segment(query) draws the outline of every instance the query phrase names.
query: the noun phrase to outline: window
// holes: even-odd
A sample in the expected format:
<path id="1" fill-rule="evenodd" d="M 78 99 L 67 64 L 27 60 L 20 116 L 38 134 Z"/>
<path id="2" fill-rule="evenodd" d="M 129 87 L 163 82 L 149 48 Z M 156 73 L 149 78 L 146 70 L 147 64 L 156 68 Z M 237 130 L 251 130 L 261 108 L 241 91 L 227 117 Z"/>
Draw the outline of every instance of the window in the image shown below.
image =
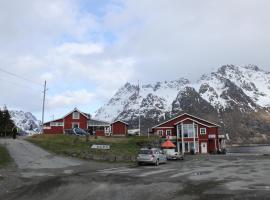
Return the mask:
<path id="1" fill-rule="evenodd" d="M 80 117 L 80 113 L 78 112 L 73 112 L 73 119 L 79 119 Z"/>
<path id="2" fill-rule="evenodd" d="M 202 134 L 202 135 L 206 134 L 206 128 L 200 128 L 200 134 Z"/>
<path id="3" fill-rule="evenodd" d="M 194 151 L 194 142 L 184 142 L 184 152 L 189 152 L 193 149 Z M 199 152 L 199 144 L 200 143 L 196 142 L 195 143 L 196 152 Z M 182 152 L 182 143 L 180 143 L 180 148 Z"/>
<path id="4" fill-rule="evenodd" d="M 163 134 L 163 130 L 158 130 L 157 133 L 158 135 L 162 136 Z"/>
<path id="5" fill-rule="evenodd" d="M 51 121 L 50 126 L 63 126 L 63 122 L 52 122 Z"/>
<path id="6" fill-rule="evenodd" d="M 197 124 L 194 124 L 194 127 L 193 124 L 183 124 L 183 134 L 184 138 L 192 138 L 194 137 L 194 133 L 195 133 L 195 137 L 198 137 L 197 130 Z"/>
<path id="7" fill-rule="evenodd" d="M 171 130 L 166 130 L 166 136 L 171 136 L 172 132 Z"/>

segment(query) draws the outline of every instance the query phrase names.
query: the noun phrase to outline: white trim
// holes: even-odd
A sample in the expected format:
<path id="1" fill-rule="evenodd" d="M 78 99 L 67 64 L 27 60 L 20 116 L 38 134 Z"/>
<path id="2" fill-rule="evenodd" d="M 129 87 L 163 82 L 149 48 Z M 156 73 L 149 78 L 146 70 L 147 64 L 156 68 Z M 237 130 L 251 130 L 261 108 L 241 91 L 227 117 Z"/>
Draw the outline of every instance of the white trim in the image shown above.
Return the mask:
<path id="1" fill-rule="evenodd" d="M 200 135 L 206 135 L 207 133 L 207 129 L 206 128 L 201 128 L 200 129 Z M 205 131 L 205 133 L 202 133 L 202 130 L 204 129 Z"/>
<path id="2" fill-rule="evenodd" d="M 64 126 L 64 122 L 50 122 L 50 127 L 63 127 Z M 60 124 L 60 125 L 59 126 L 59 124 Z"/>
<path id="3" fill-rule="evenodd" d="M 193 117 L 197 119 L 201 120 L 214 125 L 214 126 L 221 127 L 219 125 L 209 121 L 202 119 L 198 117 L 196 117 L 187 113 L 182 113 L 184 114 L 181 114 L 173 118 L 159 124 L 151 128 L 155 128 L 161 125 L 173 120 L 178 118 L 184 115 L 189 115 L 187 116 Z"/>
<path id="4" fill-rule="evenodd" d="M 166 136 L 172 136 L 172 130 L 171 129 L 167 129 L 165 132 Z M 170 134 L 169 134 L 166 132 L 170 132 Z"/>
<path id="5" fill-rule="evenodd" d="M 79 112 L 81 114 L 87 118 L 88 120 L 89 118 L 90 117 L 86 115 L 82 112 L 76 108 L 73 109 L 75 110 L 73 110 L 64 116 L 62 119 L 66 117 L 75 111 Z"/>
<path id="6" fill-rule="evenodd" d="M 168 128 L 174 129 L 173 128 L 175 127 L 158 127 L 154 129 L 161 128 L 165 128 L 163 129 Z"/>
<path id="7" fill-rule="evenodd" d="M 209 128 L 213 127 L 215 126 L 209 126 L 200 122 L 198 122 L 198 121 L 191 118 L 186 118 L 174 124 L 175 125 L 179 124 L 187 120 L 190 120 L 197 123 L 198 124 L 205 126 Z"/>
<path id="8" fill-rule="evenodd" d="M 160 129 L 158 130 L 157 131 L 157 135 L 159 136 L 161 136 L 159 135 L 163 136 L 163 131 L 164 130 Z M 161 133 L 162 134 L 160 134 L 160 133 Z"/>
<path id="9" fill-rule="evenodd" d="M 46 122 L 44 122 L 44 125 L 48 123 L 55 122 L 61 120 L 65 121 L 62 119 L 64 118 L 60 118 Z"/>
<path id="10" fill-rule="evenodd" d="M 56 121 L 61 120 L 65 121 L 63 120 L 69 115 L 75 111 L 79 112 L 81 114 L 87 118 L 88 119 L 90 119 L 90 117 L 86 115 L 82 112 L 76 108 L 74 108 L 74 110 L 70 112 L 61 118 L 60 118 L 46 122 L 44 124 Z"/>
<path id="11" fill-rule="evenodd" d="M 117 120 L 113 122 L 112 123 L 112 124 L 118 122 L 120 122 L 126 124 L 128 127 L 128 123 L 125 122 L 121 120 Z"/>
<path id="12" fill-rule="evenodd" d="M 76 111 L 75 110 L 72 114 L 72 119 L 80 119 L 80 113 Z M 78 116 L 73 115 L 75 114 L 78 114 Z"/>
<path id="13" fill-rule="evenodd" d="M 110 125 L 88 125 L 87 123 L 87 127 L 110 127 Z"/>

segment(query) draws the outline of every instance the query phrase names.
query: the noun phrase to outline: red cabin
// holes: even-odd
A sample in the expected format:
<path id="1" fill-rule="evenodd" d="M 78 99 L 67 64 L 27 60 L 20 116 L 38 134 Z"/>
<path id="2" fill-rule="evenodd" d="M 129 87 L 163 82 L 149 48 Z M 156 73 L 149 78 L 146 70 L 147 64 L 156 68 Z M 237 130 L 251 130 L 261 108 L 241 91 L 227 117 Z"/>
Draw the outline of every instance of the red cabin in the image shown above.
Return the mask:
<path id="1" fill-rule="evenodd" d="M 126 136 L 128 133 L 128 124 L 120 120 L 118 120 L 112 123 L 111 124 L 111 135 L 116 136 Z"/>
<path id="2" fill-rule="evenodd" d="M 171 139 L 174 143 L 178 152 L 184 153 L 188 153 L 192 151 L 195 153 L 212 153 L 216 152 L 221 148 L 222 138 L 219 134 L 219 125 L 189 114 L 185 113 L 174 118 L 160 124 L 152 128 L 153 133 L 162 137 Z"/>
<path id="3" fill-rule="evenodd" d="M 75 109 L 67 114 L 63 117 L 62 118 L 51 121 L 44 123 L 43 129 L 45 134 L 62 134 L 69 133 L 71 132 L 73 128 L 79 128 L 83 129 L 87 131 L 91 134 L 95 134 L 98 135 L 103 136 L 110 132 L 110 123 L 97 120 L 90 118 L 90 115 L 80 111 L 76 108 Z"/>

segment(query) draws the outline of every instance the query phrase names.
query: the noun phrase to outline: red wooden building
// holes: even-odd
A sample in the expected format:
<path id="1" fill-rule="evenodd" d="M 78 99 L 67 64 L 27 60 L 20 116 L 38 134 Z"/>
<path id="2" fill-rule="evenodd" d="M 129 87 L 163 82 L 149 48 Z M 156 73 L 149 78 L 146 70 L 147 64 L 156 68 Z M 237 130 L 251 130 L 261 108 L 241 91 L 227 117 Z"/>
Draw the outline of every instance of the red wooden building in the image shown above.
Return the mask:
<path id="1" fill-rule="evenodd" d="M 189 114 L 185 113 L 178 116 L 160 124 L 152 128 L 152 132 L 156 135 L 158 135 L 165 138 L 169 138 L 173 141 L 176 146 L 176 151 L 183 153 L 189 153 L 192 149 L 196 153 L 213 153 L 220 149 L 223 138 L 224 139 L 223 135 L 219 135 L 219 125 Z"/>
<path id="2" fill-rule="evenodd" d="M 110 130 L 110 123 L 98 120 L 92 119 L 89 114 L 82 112 L 76 108 L 75 109 L 67 114 L 63 117 L 55 120 L 44 123 L 43 129 L 45 134 L 64 134 L 69 133 L 71 132 L 73 128 L 80 128 L 97 135 L 105 135 L 109 134 Z"/>
<path id="3" fill-rule="evenodd" d="M 111 135 L 116 136 L 126 136 L 128 133 L 128 124 L 120 120 L 118 120 L 114 122 L 111 125 Z"/>
<path id="4" fill-rule="evenodd" d="M 93 119 L 89 114 L 82 112 L 76 108 L 75 109 L 67 114 L 63 117 L 55 120 L 44 123 L 43 129 L 45 134 L 66 134 L 71 133 L 73 128 L 79 128 L 83 129 L 88 132 L 92 135 L 103 136 L 111 136 L 109 135 L 118 136 L 123 136 L 127 135 L 128 129 L 128 124 L 124 122 L 119 120 L 112 123 L 107 122 L 99 120 Z"/>

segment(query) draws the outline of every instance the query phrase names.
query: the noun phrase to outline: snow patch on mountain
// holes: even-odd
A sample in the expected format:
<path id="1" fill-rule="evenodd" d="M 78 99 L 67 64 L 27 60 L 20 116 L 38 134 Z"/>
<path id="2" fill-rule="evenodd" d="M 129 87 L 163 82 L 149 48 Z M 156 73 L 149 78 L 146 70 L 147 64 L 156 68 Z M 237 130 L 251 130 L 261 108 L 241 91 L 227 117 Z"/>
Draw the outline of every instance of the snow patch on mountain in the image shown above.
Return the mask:
<path id="1" fill-rule="evenodd" d="M 178 93 L 178 91 L 182 90 L 185 86 L 189 84 L 189 80 L 182 78 L 172 81 L 167 82 L 167 81 L 162 82 L 158 82 L 154 84 L 146 84 L 139 87 L 138 85 L 127 83 L 121 88 L 118 91 L 109 102 L 99 109 L 95 114 L 95 118 L 110 121 L 117 119 L 120 113 L 123 113 L 123 111 L 131 112 L 136 115 L 140 114 L 138 111 L 140 107 L 142 117 L 149 109 L 153 109 L 155 106 L 163 112 L 168 111 L 172 109 L 172 103 L 176 97 Z M 128 121 L 130 117 L 132 115 L 126 115 Z"/>
<path id="2" fill-rule="evenodd" d="M 36 118 L 32 113 L 28 112 L 12 110 L 9 111 L 12 120 L 14 121 L 15 125 L 21 129 L 26 132 L 32 131 L 39 132 L 40 130 L 40 121 L 36 119 Z"/>
<path id="3" fill-rule="evenodd" d="M 153 117 L 158 118 L 166 113 L 170 113 L 173 109 L 173 102 L 177 99 L 181 99 L 181 92 L 184 92 L 187 87 L 194 88 L 199 95 L 219 112 L 228 108 L 232 108 L 236 105 L 240 106 L 243 111 L 251 110 L 256 111 L 260 108 L 266 108 L 270 107 L 270 73 L 262 70 L 254 65 L 243 66 L 225 65 L 212 72 L 204 75 L 195 83 L 190 83 L 187 79 L 183 78 L 178 80 L 159 82 L 152 84 L 148 84 L 142 85 L 139 89 L 138 85 L 128 83 L 118 90 L 118 91 L 109 102 L 99 109 L 95 114 L 96 118 L 109 121 L 120 118 L 124 120 L 130 120 L 136 118 L 139 113 L 139 108 L 142 117 Z M 181 111 L 182 108 L 178 106 L 177 110 Z"/>

